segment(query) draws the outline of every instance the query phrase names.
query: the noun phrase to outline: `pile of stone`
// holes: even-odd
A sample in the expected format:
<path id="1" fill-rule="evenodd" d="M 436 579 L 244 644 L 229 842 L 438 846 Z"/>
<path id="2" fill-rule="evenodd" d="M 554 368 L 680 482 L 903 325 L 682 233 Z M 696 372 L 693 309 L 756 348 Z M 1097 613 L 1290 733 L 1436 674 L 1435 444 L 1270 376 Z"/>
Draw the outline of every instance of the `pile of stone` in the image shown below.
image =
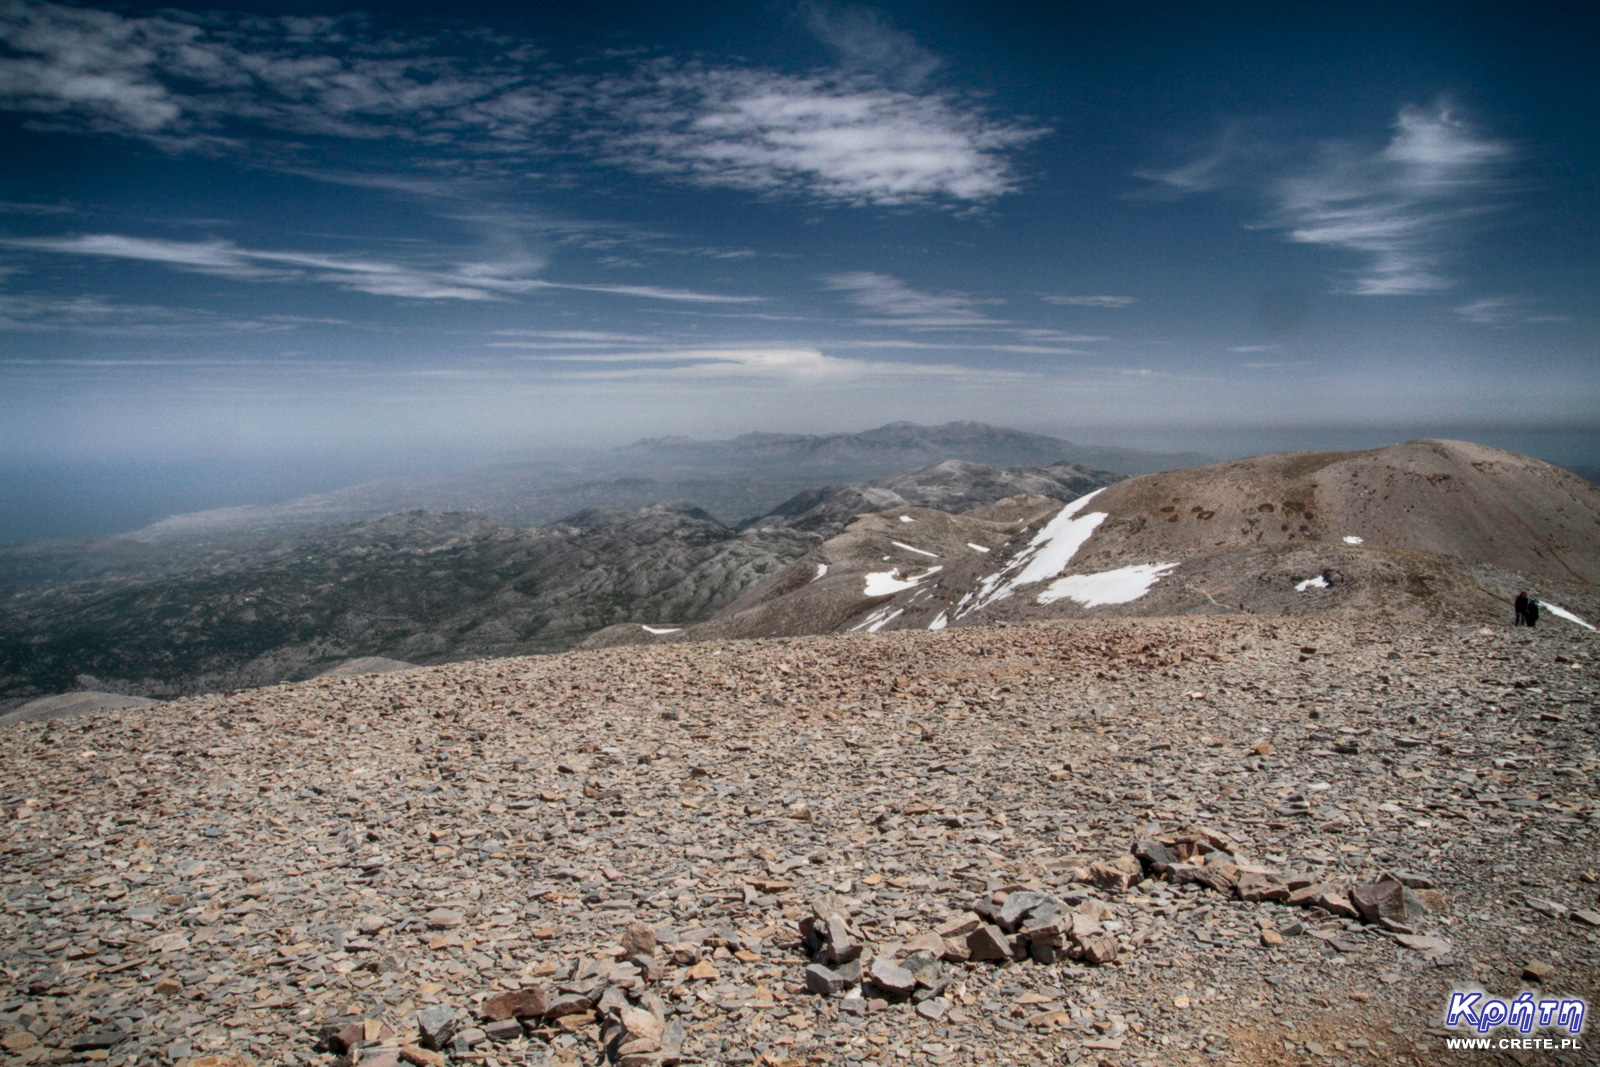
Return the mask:
<path id="1" fill-rule="evenodd" d="M 1235 851 L 1227 837 L 1206 828 L 1192 828 L 1188 832 L 1167 840 L 1141 840 L 1134 845 L 1131 856 L 1121 856 L 1111 863 L 1097 863 L 1076 872 L 1079 879 L 1106 887 L 1128 888 L 1135 883 L 1122 881 L 1134 866 L 1143 877 L 1162 879 L 1175 886 L 1195 883 L 1242 901 L 1254 903 L 1271 902 L 1318 910 L 1326 916 L 1359 920 L 1403 938 L 1417 937 L 1422 920 L 1445 909 L 1445 895 L 1428 876 L 1411 872 L 1383 872 L 1375 882 L 1345 886 L 1252 863 Z"/>
<path id="2" fill-rule="evenodd" d="M 349 1063 L 361 1067 L 442 1067 L 453 1057 L 473 1058 L 484 1044 L 505 1045 L 525 1036 L 536 1039 L 563 1032 L 576 1033 L 598 1025 L 600 1045 L 608 1061 L 623 1067 L 669 1067 L 680 1062 L 685 1030 L 648 985 L 662 974 L 656 932 L 646 924 L 633 923 L 623 935 L 617 959 L 587 960 L 551 992 L 537 982 L 482 999 L 477 1025 L 449 1005 L 437 1004 L 415 1013 L 415 1032 L 403 1037 L 379 1018 L 343 1017 L 322 1026 L 320 1048 L 345 1055 Z M 686 946 L 669 946 L 668 951 L 680 955 Z"/>
<path id="3" fill-rule="evenodd" d="M 1047 966 L 1067 959 L 1097 965 L 1117 960 L 1121 950 L 1113 932 L 1121 927 L 1112 904 L 1078 893 L 1056 894 L 1030 890 L 1017 890 L 984 897 L 939 929 L 916 936 L 886 955 L 871 955 L 851 928 L 843 908 L 817 903 L 798 926 L 803 950 L 811 962 L 805 971 L 805 987 L 814 994 L 867 1002 L 867 1008 L 909 999 L 925 1017 L 938 1019 L 949 1006 L 942 995 L 953 979 L 947 965 L 1032 961 Z"/>

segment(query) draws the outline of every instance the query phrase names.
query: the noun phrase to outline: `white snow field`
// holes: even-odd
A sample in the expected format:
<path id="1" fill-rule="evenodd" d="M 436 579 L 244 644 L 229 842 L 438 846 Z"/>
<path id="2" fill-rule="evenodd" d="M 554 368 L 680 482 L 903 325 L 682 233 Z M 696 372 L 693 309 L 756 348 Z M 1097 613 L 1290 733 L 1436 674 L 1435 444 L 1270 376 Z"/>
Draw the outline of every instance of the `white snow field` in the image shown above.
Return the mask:
<path id="1" fill-rule="evenodd" d="M 1065 505 L 1059 513 L 1037 533 L 1029 544 L 998 571 L 983 578 L 977 589 L 963 598 L 956 610 L 958 617 L 1012 595 L 1017 587 L 1056 577 L 1108 515 L 1102 511 L 1078 517 L 1078 513 L 1102 490 L 1096 490 Z"/>
<path id="2" fill-rule="evenodd" d="M 1050 604 L 1067 597 L 1084 607 L 1126 603 L 1142 597 L 1164 573 L 1178 567 L 1176 562 L 1132 565 L 1097 573 L 1068 576 L 1052 582 L 1036 599 L 1039 604 Z"/>
<path id="3" fill-rule="evenodd" d="M 892 595 L 915 586 L 943 569 L 941 566 L 935 566 L 921 574 L 902 579 L 897 577 L 898 571 L 872 572 L 865 575 L 865 596 L 870 597 L 878 597 Z"/>

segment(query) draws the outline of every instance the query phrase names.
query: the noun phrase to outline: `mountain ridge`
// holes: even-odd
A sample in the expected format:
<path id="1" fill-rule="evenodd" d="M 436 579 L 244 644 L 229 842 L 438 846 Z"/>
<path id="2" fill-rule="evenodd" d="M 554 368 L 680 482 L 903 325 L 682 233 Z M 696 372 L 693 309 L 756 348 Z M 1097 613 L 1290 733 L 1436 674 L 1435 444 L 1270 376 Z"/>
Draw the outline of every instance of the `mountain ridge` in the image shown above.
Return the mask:
<path id="1" fill-rule="evenodd" d="M 1018 513 L 1007 525 L 908 507 L 861 517 L 783 572 L 704 622 L 661 636 L 617 626 L 589 637 L 587 645 L 791 635 L 839 630 L 932 629 L 1004 620 L 1111 615 L 1374 613 L 1388 617 L 1493 620 L 1522 587 L 1577 605 L 1593 619 L 1600 603 L 1600 488 L 1552 464 L 1466 442 L 1421 440 L 1358 452 L 1281 453 L 1121 480 L 1064 505 L 1037 498 L 1016 498 Z"/>
<path id="2" fill-rule="evenodd" d="M 1121 474 L 1193 465 L 1211 458 L 1197 453 L 1159 453 L 1091 446 L 978 422 L 954 422 L 932 427 L 900 421 L 865 432 L 805 435 L 757 432 L 725 440 L 700 441 L 681 437 L 645 438 L 621 448 L 555 463 L 497 464 L 446 477 L 426 479 L 383 479 L 270 505 L 245 505 L 174 515 L 123 536 L 146 543 L 268 533 L 279 529 L 363 520 L 410 510 L 477 511 L 514 526 L 545 525 L 590 507 L 637 508 L 668 499 L 689 501 L 730 526 L 767 513 L 786 499 L 821 482 L 861 482 L 953 458 L 995 467 L 1046 466 L 1062 461 Z"/>

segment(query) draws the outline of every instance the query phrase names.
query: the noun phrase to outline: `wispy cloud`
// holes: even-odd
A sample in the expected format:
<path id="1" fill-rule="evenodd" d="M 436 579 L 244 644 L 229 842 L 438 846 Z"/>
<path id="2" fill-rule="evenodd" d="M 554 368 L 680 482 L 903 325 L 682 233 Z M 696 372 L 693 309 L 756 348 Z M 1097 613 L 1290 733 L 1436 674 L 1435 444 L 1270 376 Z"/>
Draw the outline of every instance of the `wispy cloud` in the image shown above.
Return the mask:
<path id="1" fill-rule="evenodd" d="M 558 283 L 526 276 L 543 263 L 522 259 L 460 263 L 443 270 L 431 270 L 370 259 L 301 252 L 244 249 L 225 241 L 189 242 L 103 234 L 60 238 L 17 238 L 0 240 L 0 247 L 37 252 L 104 257 L 155 263 L 181 270 L 245 281 L 298 281 L 320 283 L 377 296 L 424 300 L 494 301 L 541 290 L 573 290 L 685 303 L 748 303 L 762 298 L 711 294 L 663 287 Z"/>
<path id="2" fill-rule="evenodd" d="M 1054 305 L 1102 308 L 1123 308 L 1133 305 L 1137 300 L 1131 296 L 1105 295 L 1061 295 L 1041 294 L 1041 299 Z"/>
<path id="3" fill-rule="evenodd" d="M 993 113 L 971 99 L 924 84 L 938 60 L 870 12 L 813 8 L 807 22 L 842 56 L 843 66 L 802 76 L 737 65 L 683 64 L 651 57 L 612 58 L 608 74 L 553 62 L 530 44 L 461 32 L 415 37 L 378 36 L 359 18 L 197 16 L 175 11 L 147 18 L 23 0 L 0 0 L 0 104 L 47 128 L 132 135 L 168 150 L 263 154 L 280 167 L 296 167 L 305 137 L 452 149 L 457 169 L 516 171 L 531 157 L 555 168 L 569 160 L 596 161 L 696 184 L 871 205 L 975 204 L 1010 192 L 1019 182 L 1008 155 L 1045 131 Z"/>
<path id="4" fill-rule="evenodd" d="M 884 76 L 899 84 L 915 86 L 923 82 L 944 64 L 942 58 L 927 50 L 908 34 L 892 25 L 881 13 L 867 8 L 810 3 L 802 8 L 807 28 L 820 40 L 834 49 L 846 71 Z"/>
<path id="5" fill-rule="evenodd" d="M 351 325 L 343 319 L 280 315 L 232 316 L 195 308 L 174 308 L 157 305 L 123 303 L 96 294 L 64 297 L 35 293 L 0 294 L 0 331 L 67 332 L 124 336 L 196 334 L 227 332 L 277 333 L 309 326 L 340 326 Z"/>
<path id="6" fill-rule="evenodd" d="M 831 356 L 812 346 L 731 346 L 714 348 L 685 348 L 665 347 L 606 353 L 526 357 L 550 365 L 585 365 L 585 369 L 562 370 L 553 376 L 570 379 L 708 379 L 773 378 L 796 382 L 846 381 L 873 378 L 960 377 L 974 375 L 974 370 L 956 365 L 862 360 Z M 988 376 L 1020 376 L 1013 372 L 983 372 Z"/>
<path id="7" fill-rule="evenodd" d="M 625 81 L 609 83 L 605 108 L 615 121 L 596 147 L 599 156 L 628 168 L 710 186 L 741 189 L 763 194 L 800 194 L 852 204 L 899 205 L 940 202 L 982 202 L 1012 191 L 1018 181 L 1006 153 L 1040 136 L 1043 130 L 993 117 L 948 95 L 891 88 L 870 78 L 835 75 L 793 76 L 742 68 L 718 68 L 660 62 Z"/>
<path id="8" fill-rule="evenodd" d="M 1499 329 L 1504 329 L 1531 323 L 1562 322 L 1570 321 L 1570 316 L 1533 313 L 1534 302 L 1530 300 L 1516 297 L 1494 297 L 1479 299 L 1453 309 L 1458 318 L 1473 325 Z"/>
<path id="9" fill-rule="evenodd" d="M 1062 345 L 1034 344 L 982 343 L 977 342 L 945 343 L 914 340 L 890 340 L 849 339 L 845 340 L 830 340 L 827 346 L 835 348 L 857 348 L 862 349 L 952 351 L 975 353 L 998 353 L 1032 355 L 1086 355 L 1082 349 Z M 1096 336 L 1076 339 L 1082 341 L 1104 340 Z"/>
<path id="10" fill-rule="evenodd" d="M 1138 174 L 1174 194 L 1206 192 L 1233 186 L 1248 187 L 1266 198 L 1269 213 L 1259 226 L 1280 231 L 1290 240 L 1352 254 L 1361 261 L 1341 291 L 1361 295 L 1413 295 L 1440 291 L 1453 285 L 1442 269 L 1446 252 L 1467 222 L 1490 209 L 1489 198 L 1499 185 L 1501 168 L 1515 156 L 1511 145 L 1477 131 L 1446 104 L 1426 108 L 1408 105 L 1399 111 L 1387 143 L 1378 149 L 1346 142 L 1324 142 L 1301 152 L 1282 145 L 1268 149 L 1231 129 L 1218 144 L 1185 165 L 1166 171 L 1145 171 Z"/>
<path id="11" fill-rule="evenodd" d="M 849 301 L 870 314 L 861 321 L 909 327 L 969 328 L 1004 325 L 983 313 L 972 298 L 962 295 L 934 295 L 915 289 L 889 275 L 870 272 L 850 272 L 827 276 L 823 281 L 828 288 L 845 292 Z"/>

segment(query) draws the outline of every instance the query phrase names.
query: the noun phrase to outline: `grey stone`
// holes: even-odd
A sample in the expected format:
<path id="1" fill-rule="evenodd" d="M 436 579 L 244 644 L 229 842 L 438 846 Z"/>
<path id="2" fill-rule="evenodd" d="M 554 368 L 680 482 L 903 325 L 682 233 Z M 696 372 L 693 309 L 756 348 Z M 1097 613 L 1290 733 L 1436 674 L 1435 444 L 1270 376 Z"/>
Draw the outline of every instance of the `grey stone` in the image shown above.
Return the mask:
<path id="1" fill-rule="evenodd" d="M 812 964 L 805 968 L 804 979 L 807 990 L 815 995 L 830 996 L 843 992 L 848 983 L 835 971 L 821 964 Z"/>
<path id="2" fill-rule="evenodd" d="M 423 1047 L 435 1051 L 443 1051 L 449 1044 L 457 1031 L 458 1021 L 456 1011 L 447 1005 L 435 1005 L 421 1010 L 416 1017 Z"/>

